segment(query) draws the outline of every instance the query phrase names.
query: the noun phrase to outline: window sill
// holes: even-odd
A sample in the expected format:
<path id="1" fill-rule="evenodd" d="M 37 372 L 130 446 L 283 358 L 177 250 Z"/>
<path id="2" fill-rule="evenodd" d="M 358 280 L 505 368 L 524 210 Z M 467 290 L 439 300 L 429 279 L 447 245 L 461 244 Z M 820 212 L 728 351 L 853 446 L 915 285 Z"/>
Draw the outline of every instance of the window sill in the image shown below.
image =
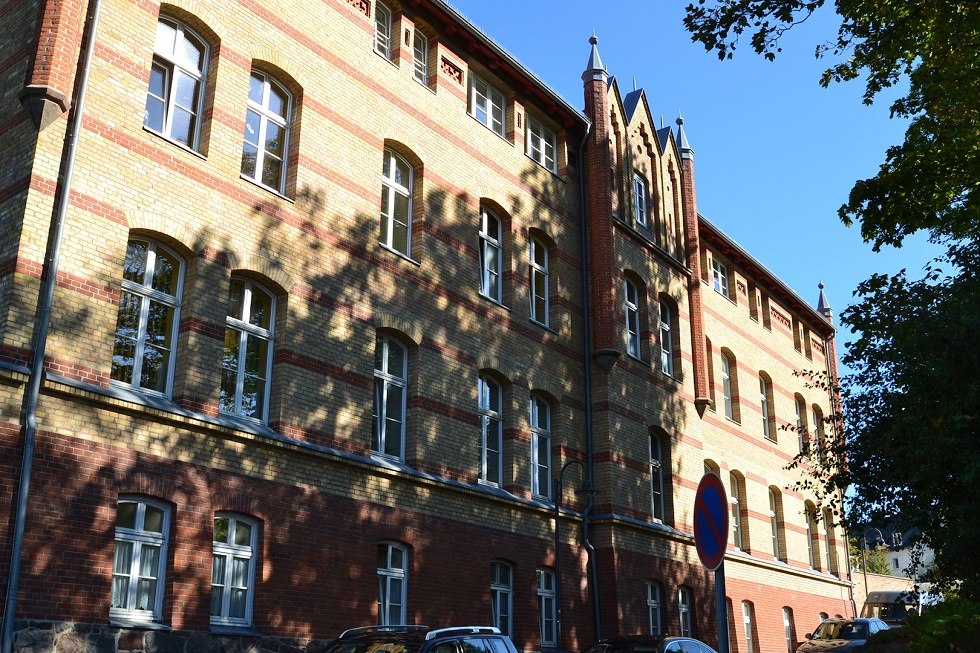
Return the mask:
<path id="1" fill-rule="evenodd" d="M 239 178 L 245 181 L 290 203 L 295 203 L 295 200 L 287 196 L 279 191 L 241 173 Z"/>
<path id="2" fill-rule="evenodd" d="M 110 615 L 108 622 L 111 627 L 128 629 L 147 630 L 167 632 L 172 631 L 172 627 L 166 624 L 154 621 L 145 621 L 131 617 L 117 616 Z"/>
<path id="3" fill-rule="evenodd" d="M 486 295 L 481 292 L 478 292 L 479 297 L 495 305 L 508 311 L 510 311 L 509 307 L 504 304 L 500 301 Z"/>
<path id="4" fill-rule="evenodd" d="M 231 636 L 261 637 L 264 634 L 254 629 L 252 626 L 241 626 L 218 624 L 210 624 L 209 632 L 216 635 Z"/>
<path id="5" fill-rule="evenodd" d="M 393 254 L 407 262 L 418 267 L 422 266 L 420 262 L 401 252 L 379 241 L 379 245 L 382 249 L 387 251 Z"/>
<path id="6" fill-rule="evenodd" d="M 142 130 L 171 144 L 186 152 L 206 161 L 207 157 L 200 152 L 188 146 L 181 142 L 171 138 L 144 125 L 143 124 Z"/>

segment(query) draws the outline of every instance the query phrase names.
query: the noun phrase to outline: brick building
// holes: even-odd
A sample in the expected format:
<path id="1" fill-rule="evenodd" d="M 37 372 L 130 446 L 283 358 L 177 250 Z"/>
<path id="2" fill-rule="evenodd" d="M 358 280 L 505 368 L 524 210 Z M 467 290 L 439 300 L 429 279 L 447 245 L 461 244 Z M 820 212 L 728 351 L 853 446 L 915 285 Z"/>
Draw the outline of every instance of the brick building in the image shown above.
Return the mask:
<path id="1" fill-rule="evenodd" d="M 528 651 L 581 650 L 598 635 L 658 630 L 716 641 L 713 578 L 696 559 L 692 535 L 693 494 L 704 471 L 718 472 L 731 495 L 732 534 L 726 565 L 732 651 L 784 651 L 823 614 L 851 612 L 844 537 L 793 484 L 800 474 L 784 467 L 803 446 L 817 448 L 832 401 L 794 373 L 808 368 L 836 373 L 833 320 L 824 295 L 814 310 L 696 210 L 693 151 L 681 125 L 656 127 L 642 89 L 623 94 L 602 64 L 595 38 L 583 76 L 584 111 L 569 104 L 441 0 L 246 3 L 11 0 L 0 5 L 0 217 L 0 560 L 4 651 L 128 651 L 311 648 L 351 626 L 375 623 L 497 624 Z"/>

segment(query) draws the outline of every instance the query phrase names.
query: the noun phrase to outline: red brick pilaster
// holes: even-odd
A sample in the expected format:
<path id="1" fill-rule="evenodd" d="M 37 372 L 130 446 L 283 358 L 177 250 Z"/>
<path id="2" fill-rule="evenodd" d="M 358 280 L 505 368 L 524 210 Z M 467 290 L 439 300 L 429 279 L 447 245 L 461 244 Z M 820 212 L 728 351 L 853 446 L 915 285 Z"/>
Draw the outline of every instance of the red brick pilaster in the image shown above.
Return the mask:
<path id="1" fill-rule="evenodd" d="M 25 88 L 20 97 L 22 103 L 38 130 L 42 130 L 67 111 L 82 43 L 84 21 L 87 4 L 85 0 L 43 0 L 40 10 L 33 62 Z"/>

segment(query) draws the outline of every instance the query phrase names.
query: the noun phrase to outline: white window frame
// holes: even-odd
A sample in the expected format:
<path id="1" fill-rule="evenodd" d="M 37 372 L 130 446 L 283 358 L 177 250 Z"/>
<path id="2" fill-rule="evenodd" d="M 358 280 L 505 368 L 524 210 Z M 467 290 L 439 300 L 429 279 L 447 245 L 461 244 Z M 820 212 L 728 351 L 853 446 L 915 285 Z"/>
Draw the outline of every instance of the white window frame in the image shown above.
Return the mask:
<path id="1" fill-rule="evenodd" d="M 722 375 L 723 397 L 725 413 L 726 418 L 733 421 L 735 420 L 734 405 L 733 388 L 731 367 L 732 359 L 722 351 L 721 359 Z"/>
<path id="2" fill-rule="evenodd" d="M 228 521 L 228 541 L 219 541 L 213 537 L 212 573 L 211 624 L 229 626 L 252 626 L 255 582 L 255 565 L 258 536 L 258 525 L 254 520 L 238 515 L 220 513 L 215 516 L 215 524 L 219 519 Z M 236 592 L 244 594 L 243 615 L 236 617 L 231 615 L 232 594 Z M 238 536 L 239 529 L 248 526 L 247 541 L 243 543 Z M 217 589 L 220 589 L 220 608 L 218 614 L 214 614 Z M 245 567 L 236 574 L 235 562 L 244 562 Z M 223 561 L 224 574 L 220 574 L 218 559 Z"/>
<path id="3" fill-rule="evenodd" d="M 495 486 L 502 486 L 503 450 L 503 389 L 499 383 L 485 374 L 481 374 L 478 378 L 478 408 L 480 420 L 481 437 L 480 448 L 481 453 L 479 482 Z"/>
<path id="4" fill-rule="evenodd" d="M 834 536 L 833 526 L 828 511 L 825 511 L 823 517 L 826 554 L 826 567 L 828 572 L 833 573 L 835 572 L 833 544 Z"/>
<path id="5" fill-rule="evenodd" d="M 513 635 L 513 566 L 503 561 L 491 561 L 491 581 L 490 586 L 491 592 L 492 624 L 498 628 L 504 634 L 509 636 Z"/>
<path id="6" fill-rule="evenodd" d="M 628 278 L 624 280 L 624 305 L 625 333 L 627 354 L 632 357 L 641 360 L 642 353 L 640 331 L 640 298 L 638 286 Z"/>
<path id="7" fill-rule="evenodd" d="M 556 158 L 557 146 L 556 134 L 542 123 L 528 115 L 527 124 L 526 152 L 527 156 L 550 172 L 557 174 Z"/>
<path id="8" fill-rule="evenodd" d="M 648 213 L 647 181 L 639 172 L 634 171 L 633 175 L 634 217 L 636 224 L 647 228 L 649 224 Z"/>
<path id="9" fill-rule="evenodd" d="M 664 444 L 660 436 L 655 433 L 649 433 L 648 450 L 649 455 L 648 464 L 650 479 L 650 489 L 651 517 L 654 522 L 661 523 L 665 520 L 664 483 L 664 467 L 663 450 Z"/>
<path id="10" fill-rule="evenodd" d="M 763 434 L 766 439 L 775 442 L 776 439 L 773 430 L 774 426 L 770 420 L 770 408 L 769 395 L 771 391 L 771 384 L 760 374 L 759 378 L 760 390 L 760 406 L 762 417 Z"/>
<path id="11" fill-rule="evenodd" d="M 683 586 L 678 589 L 678 606 L 680 629 L 680 636 L 687 637 L 692 637 L 692 594 L 690 588 Z"/>
<path id="12" fill-rule="evenodd" d="M 157 33 L 152 64 L 152 68 L 162 71 L 164 97 L 151 94 L 148 87 L 147 94 L 147 105 L 152 99 L 163 105 L 162 128 L 158 129 L 147 124 L 150 118 L 148 108 L 144 112 L 144 126 L 149 130 L 195 151 L 199 150 L 201 124 L 206 86 L 206 75 L 209 59 L 209 47 L 207 42 L 196 32 L 179 21 L 168 17 L 160 17 L 157 24 Z M 192 106 L 179 105 L 176 85 L 183 76 L 193 81 L 196 97 Z M 173 135 L 174 117 L 178 109 L 192 117 L 188 142 Z M 166 50 L 161 49 L 161 23 L 174 30 L 175 36 L 174 43 Z M 181 55 L 187 50 L 181 45 L 183 40 L 200 52 L 199 62 L 191 60 Z M 151 70 L 151 85 L 153 72 Z"/>
<path id="13" fill-rule="evenodd" d="M 753 635 L 752 631 L 753 627 L 753 615 L 752 617 L 753 607 L 749 601 L 742 601 L 741 603 L 743 620 L 743 630 L 746 640 L 746 653 L 754 653 L 755 649 Z"/>
<path id="14" fill-rule="evenodd" d="M 732 472 L 729 479 L 730 481 L 730 497 L 732 534 L 733 544 L 736 550 L 743 550 L 743 537 L 741 517 L 741 509 L 742 493 L 740 485 L 740 479 Z"/>
<path id="15" fill-rule="evenodd" d="M 407 596 L 409 572 L 409 550 L 404 546 L 395 542 L 379 542 L 378 547 L 379 558 L 384 556 L 385 560 L 380 562 L 377 570 L 378 582 L 378 623 L 385 626 L 405 624 L 407 620 Z M 398 567 L 393 560 L 395 550 L 400 553 L 402 566 Z M 392 608 L 397 608 L 398 613 L 397 620 L 390 619 Z M 399 585 L 395 592 L 392 588 L 395 584 Z"/>
<path id="16" fill-rule="evenodd" d="M 552 474 L 551 470 L 552 460 L 551 448 L 552 436 L 552 427 L 551 404 L 540 395 L 535 393 L 531 395 L 529 415 L 531 434 L 530 459 L 531 473 L 531 495 L 551 499 Z"/>
<path id="17" fill-rule="evenodd" d="M 251 95 L 251 85 L 247 104 L 245 134 L 243 146 L 242 176 L 260 185 L 273 190 L 281 194 L 285 192 L 288 170 L 291 115 L 293 102 L 292 95 L 281 82 L 261 71 L 253 70 L 250 78 L 262 83 L 261 100 L 257 102 Z M 278 155 L 267 150 L 265 146 L 270 125 L 282 129 L 282 152 Z M 274 185 L 266 183 L 264 171 L 267 157 L 280 162 L 279 178 Z M 245 172 L 245 145 L 250 145 L 256 149 L 256 157 L 254 163 L 254 172 L 251 176 Z M 275 91 L 284 98 L 285 114 L 279 114 L 272 110 L 269 105 Z M 249 140 L 249 114 L 253 114 L 259 118 L 259 126 L 253 142 Z"/>
<path id="18" fill-rule="evenodd" d="M 171 515 L 171 508 L 164 503 L 143 497 L 120 497 L 117 506 L 117 522 L 114 539 L 115 543 L 112 567 L 112 589 L 109 612 L 110 619 L 124 623 L 145 624 L 162 620 L 163 597 L 165 590 Z M 132 504 L 137 506 L 133 528 L 118 526 L 118 509 L 122 504 Z M 148 508 L 161 513 L 160 531 L 148 531 L 145 527 L 146 512 Z M 152 598 L 141 608 L 137 607 L 141 583 L 153 583 Z M 117 585 L 125 582 L 125 604 L 120 606 L 116 599 Z M 144 560 L 154 548 L 158 552 L 155 568 L 145 566 Z M 120 565 L 121 545 L 130 547 L 129 565 Z"/>
<path id="19" fill-rule="evenodd" d="M 794 631 L 795 627 L 792 607 L 784 606 L 782 610 L 784 631 L 787 649 L 787 653 L 795 653 L 796 649 L 796 644 Z"/>
<path id="20" fill-rule="evenodd" d="M 537 580 L 537 594 L 539 606 L 539 629 L 541 649 L 548 648 L 553 648 L 558 645 L 556 628 L 557 622 L 557 611 L 555 577 L 554 571 L 548 569 L 538 568 L 536 572 Z"/>
<path id="21" fill-rule="evenodd" d="M 781 498 L 774 489 L 769 488 L 769 513 L 771 532 L 773 557 L 776 559 L 782 559 L 782 552 L 780 544 L 780 526 L 779 522 L 781 509 Z"/>
<path id="22" fill-rule="evenodd" d="M 238 334 L 238 340 L 236 356 L 236 374 L 233 404 L 232 411 L 221 407 L 223 413 L 265 423 L 268 419 L 270 390 L 272 381 L 272 370 L 277 302 L 274 294 L 262 285 L 247 278 L 232 277 L 231 284 L 242 283 L 242 314 L 238 316 L 226 315 L 226 346 L 228 334 L 234 332 Z M 251 338 L 266 341 L 266 356 L 262 368 L 264 387 L 261 397 L 257 403 L 258 417 L 254 412 L 247 415 L 244 411 L 244 388 L 248 342 Z M 269 311 L 268 328 L 251 324 L 248 318 L 251 313 L 252 298 L 257 292 L 267 296 L 269 300 Z M 224 380 L 221 387 L 224 391 Z"/>
<path id="23" fill-rule="evenodd" d="M 373 425 L 372 451 L 381 456 L 403 460 L 405 456 L 408 359 L 408 349 L 389 334 L 376 334 L 376 368 L 374 372 L 375 387 Z M 393 370 L 389 368 L 389 355 L 391 348 L 397 348 L 401 353 L 402 360 L 401 369 Z M 393 407 L 398 428 L 396 433 L 389 433 L 389 412 Z M 393 399 L 391 395 L 396 388 L 400 395 L 400 401 Z M 377 367 L 379 359 L 382 367 Z M 390 442 L 393 437 L 395 442 Z"/>
<path id="24" fill-rule="evenodd" d="M 428 38 L 416 28 L 413 35 L 413 75 L 416 80 L 426 86 L 429 86 L 429 47 Z"/>
<path id="25" fill-rule="evenodd" d="M 812 409 L 813 427 L 813 437 L 811 445 L 815 453 L 817 462 L 821 464 L 824 460 L 824 440 L 825 438 L 822 412 L 815 404 Z"/>
<path id="26" fill-rule="evenodd" d="M 406 257 L 411 257 L 414 178 L 414 168 L 405 158 L 387 147 L 383 154 L 383 169 L 380 177 L 382 185 L 381 220 L 381 230 L 380 243 L 385 247 Z M 405 241 L 404 250 L 397 246 L 395 231 L 402 228 L 405 232 Z M 400 165 L 407 173 L 407 184 L 398 181 L 397 174 Z M 396 212 L 397 200 L 401 196 L 405 201 L 404 215 Z M 386 202 L 388 207 L 387 214 L 384 209 Z"/>
<path id="27" fill-rule="evenodd" d="M 375 23 L 375 32 L 374 51 L 389 61 L 392 59 L 392 33 L 393 26 L 392 13 L 390 8 L 379 0 L 375 0 L 375 9 L 374 13 Z"/>
<path id="28" fill-rule="evenodd" d="M 663 633 L 662 623 L 661 602 L 661 585 L 653 580 L 646 583 L 646 601 L 648 616 L 649 635 L 659 635 Z"/>
<path id="29" fill-rule="evenodd" d="M 674 346 L 673 337 L 673 315 L 672 308 L 668 302 L 661 300 L 659 308 L 660 310 L 660 336 L 661 360 L 662 370 L 664 374 L 671 377 L 675 376 Z"/>
<path id="30" fill-rule="evenodd" d="M 480 246 L 480 294 L 498 303 L 502 303 L 503 281 L 503 244 L 502 237 L 503 225 L 501 219 L 495 214 L 484 207 L 481 211 Z"/>
<path id="31" fill-rule="evenodd" d="M 722 262 L 716 258 L 712 257 L 712 271 L 713 289 L 718 293 L 726 297 L 730 297 L 728 282 L 728 275 L 727 266 Z"/>
<path id="32" fill-rule="evenodd" d="M 502 93 L 478 75 L 471 73 L 469 87 L 470 115 L 489 129 L 500 136 L 505 137 L 507 107 Z"/>
<path id="33" fill-rule="evenodd" d="M 794 400 L 796 415 L 796 422 L 798 441 L 798 452 L 801 454 L 805 453 L 806 447 L 807 425 L 805 421 L 806 417 L 806 409 L 805 400 L 796 397 Z"/>
<path id="34" fill-rule="evenodd" d="M 114 338 L 119 341 L 121 328 L 118 322 L 124 309 L 125 296 L 129 295 L 138 300 L 140 305 L 135 338 L 129 338 L 133 343 L 133 364 L 129 382 L 116 377 L 115 368 L 111 373 L 111 384 L 135 388 L 144 392 L 166 396 L 171 394 L 176 361 L 176 353 L 184 272 L 184 260 L 170 249 L 151 240 L 135 238 L 129 241 L 124 262 L 119 311 Z M 150 305 L 156 303 L 172 311 L 170 328 L 166 341 L 170 347 L 152 346 L 148 333 Z M 142 387 L 142 369 L 148 346 L 154 351 L 166 352 L 169 358 L 165 367 L 162 388 Z M 157 262 L 161 254 L 177 267 L 175 278 L 176 292 L 171 294 L 153 288 L 154 277 L 157 270 Z M 143 263 L 143 279 L 141 283 L 124 278 L 136 243 L 146 246 L 146 257 Z M 113 347 L 113 364 L 117 358 L 117 347 Z"/>
<path id="35" fill-rule="evenodd" d="M 529 282 L 530 312 L 531 320 L 546 327 L 550 325 L 550 263 L 548 247 L 537 237 L 532 237 L 529 244 L 528 262 L 529 268 Z"/>
<path id="36" fill-rule="evenodd" d="M 804 515 L 806 522 L 806 532 L 808 547 L 808 560 L 811 569 L 818 569 L 818 552 L 815 545 L 815 541 L 816 533 L 814 532 L 815 516 L 809 509 L 804 509 Z"/>

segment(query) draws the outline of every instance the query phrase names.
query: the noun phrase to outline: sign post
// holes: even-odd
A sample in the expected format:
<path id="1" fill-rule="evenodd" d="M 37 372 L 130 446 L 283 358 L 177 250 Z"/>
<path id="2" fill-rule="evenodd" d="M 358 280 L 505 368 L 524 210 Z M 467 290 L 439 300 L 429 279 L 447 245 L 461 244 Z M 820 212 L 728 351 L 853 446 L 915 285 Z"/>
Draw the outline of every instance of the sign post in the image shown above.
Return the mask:
<path id="1" fill-rule="evenodd" d="M 698 556 L 705 568 L 715 572 L 716 617 L 718 626 L 718 653 L 729 653 L 728 625 L 724 565 L 724 560 L 729 532 L 729 511 L 727 494 L 719 477 L 715 474 L 708 472 L 702 477 L 696 493 L 694 512 L 694 529 L 695 543 Z"/>

